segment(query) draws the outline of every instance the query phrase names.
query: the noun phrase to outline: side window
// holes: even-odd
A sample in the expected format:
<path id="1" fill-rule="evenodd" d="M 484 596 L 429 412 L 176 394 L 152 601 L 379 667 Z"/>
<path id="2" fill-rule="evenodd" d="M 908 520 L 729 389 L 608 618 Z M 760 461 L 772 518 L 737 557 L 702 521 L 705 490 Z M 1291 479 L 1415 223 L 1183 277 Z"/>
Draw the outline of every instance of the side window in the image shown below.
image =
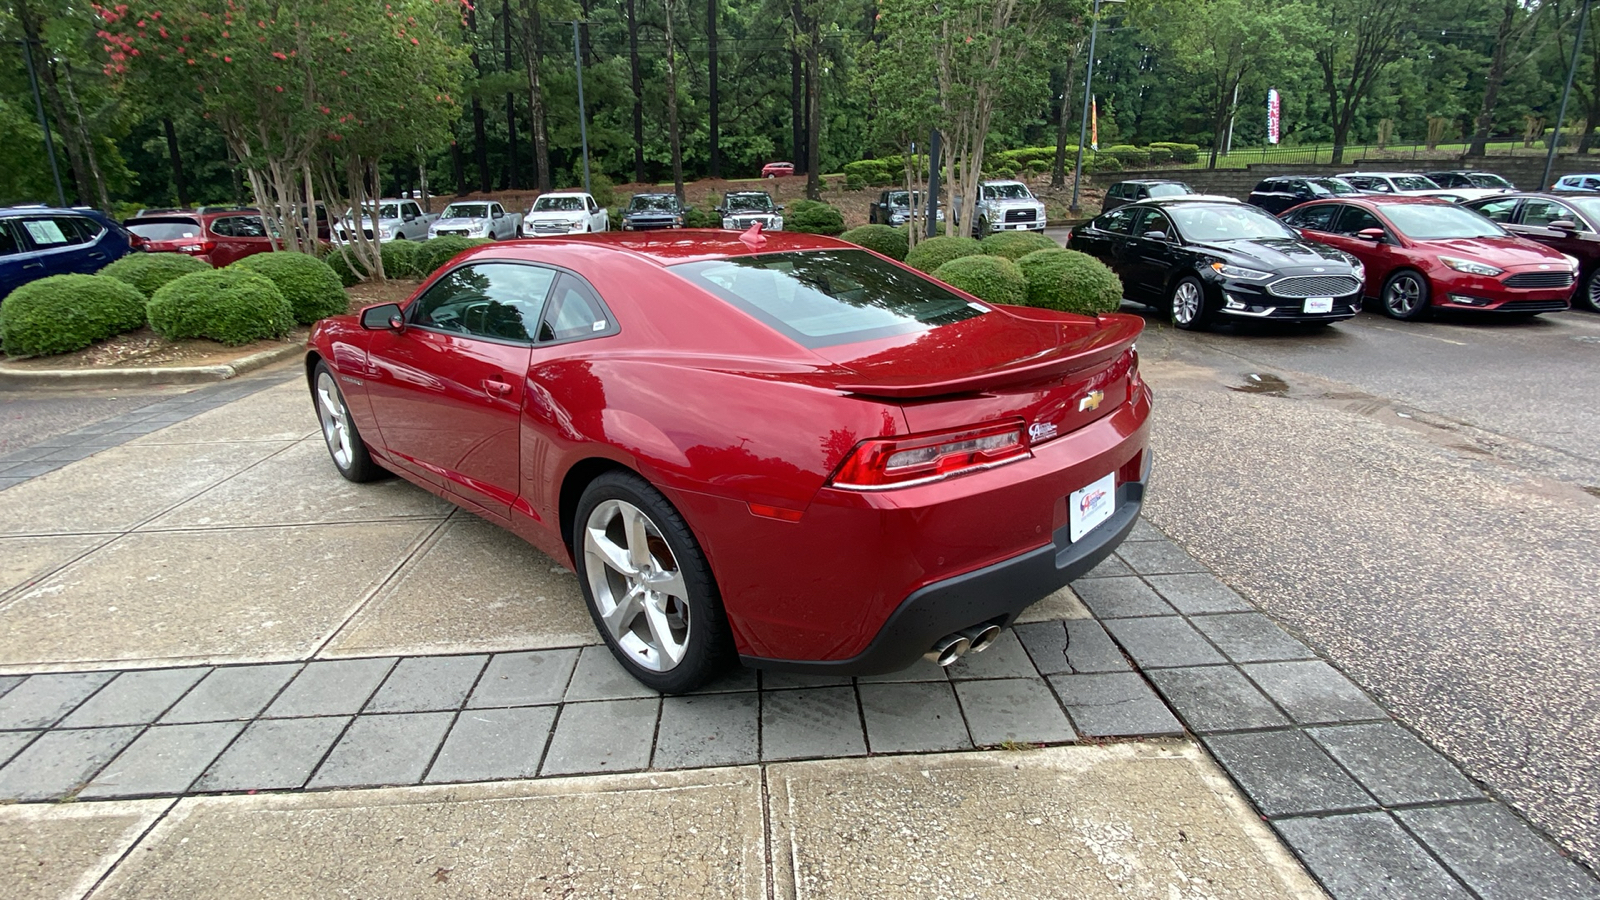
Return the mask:
<path id="1" fill-rule="evenodd" d="M 1587 190 L 1600 190 L 1600 178 L 1585 178 L 1583 181 L 1583 188 Z"/>
<path id="2" fill-rule="evenodd" d="M 0 220 L 0 256 L 5 256 L 22 252 L 22 246 L 15 228 L 15 223 L 11 220 Z"/>
<path id="3" fill-rule="evenodd" d="M 223 217 L 213 221 L 210 225 L 210 231 L 214 234 L 225 237 L 232 237 L 237 236 L 234 229 L 234 223 L 237 217 Z"/>
<path id="4" fill-rule="evenodd" d="M 404 218 L 413 218 L 420 215 L 420 209 L 417 204 L 410 202 L 406 202 L 402 208 Z"/>
<path id="5" fill-rule="evenodd" d="M 1160 231 L 1172 236 L 1171 226 L 1164 214 L 1157 210 L 1148 208 L 1140 210 L 1140 214 L 1132 233 L 1140 236 L 1152 231 Z"/>
<path id="6" fill-rule="evenodd" d="M 1135 211 L 1127 207 L 1120 207 L 1112 212 L 1102 215 L 1099 219 L 1095 220 L 1095 224 L 1099 229 L 1113 233 L 1125 235 L 1129 233 Z"/>
<path id="7" fill-rule="evenodd" d="M 563 273 L 550 297 L 543 314 L 538 333 L 539 343 L 567 340 L 608 333 L 614 330 L 608 313 L 593 290 L 584 280 L 568 273 Z"/>
<path id="8" fill-rule="evenodd" d="M 592 196 L 585 197 L 587 209 L 591 213 L 596 211 L 598 207 L 596 202 Z"/>
<path id="9" fill-rule="evenodd" d="M 1530 199 L 1525 202 L 1521 219 L 1521 224 L 1534 227 L 1547 227 L 1552 221 L 1567 220 L 1578 224 L 1580 232 L 1585 229 L 1582 224 L 1582 219 L 1573 211 L 1562 204 L 1547 200 Z"/>
<path id="10" fill-rule="evenodd" d="M 546 296 L 557 274 L 554 270 L 537 266 L 501 263 L 462 266 L 445 275 L 410 307 L 410 321 L 414 326 L 490 339 L 531 342 L 537 330 L 538 317 Z"/>
<path id="11" fill-rule="evenodd" d="M 1135 196 L 1136 199 L 1141 200 L 1149 198 L 1149 192 L 1148 187 L 1142 185 L 1137 188 Z"/>
<path id="12" fill-rule="evenodd" d="M 105 229 L 100 223 L 85 217 L 72 217 L 71 221 L 81 237 L 83 242 L 90 243 L 98 239 Z"/>
<path id="13" fill-rule="evenodd" d="M 1383 224 L 1374 214 L 1365 209 L 1354 206 L 1345 206 L 1334 230 L 1339 234 L 1350 235 L 1355 235 L 1361 231 L 1372 228 L 1383 229 Z"/>
<path id="14" fill-rule="evenodd" d="M 1332 204 L 1323 204 L 1300 209 L 1295 211 L 1284 218 L 1285 223 L 1292 226 L 1310 230 L 1328 232 L 1332 230 L 1331 223 L 1335 214 L 1340 207 Z"/>
<path id="15" fill-rule="evenodd" d="M 34 246 L 40 249 L 52 249 L 71 245 L 84 243 L 85 239 L 75 226 L 73 217 L 63 216 L 50 218 L 22 219 L 21 224 Z"/>
<path id="16" fill-rule="evenodd" d="M 1508 198 L 1495 200 L 1473 207 L 1477 212 L 1494 221 L 1504 223 L 1510 222 L 1514 211 L 1519 201 L 1515 198 Z"/>

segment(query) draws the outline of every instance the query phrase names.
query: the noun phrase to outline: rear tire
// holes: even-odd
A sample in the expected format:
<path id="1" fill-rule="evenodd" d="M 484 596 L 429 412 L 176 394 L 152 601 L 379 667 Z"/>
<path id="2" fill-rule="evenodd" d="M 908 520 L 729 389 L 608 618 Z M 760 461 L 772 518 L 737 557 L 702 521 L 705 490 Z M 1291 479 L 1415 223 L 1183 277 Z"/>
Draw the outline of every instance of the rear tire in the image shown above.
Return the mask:
<path id="1" fill-rule="evenodd" d="M 644 479 L 630 472 L 612 471 L 599 476 L 584 489 L 573 520 L 572 552 L 581 588 L 595 625 L 618 662 L 640 682 L 665 694 L 691 692 L 725 670 L 734 660 L 733 643 L 713 574 L 691 530 L 668 500 Z"/>
<path id="2" fill-rule="evenodd" d="M 1179 329 L 1195 331 L 1202 331 L 1208 328 L 1210 320 L 1210 314 L 1206 307 L 1205 290 L 1198 278 L 1186 276 L 1175 284 L 1169 297 L 1168 309 L 1173 323 Z"/>
<path id="3" fill-rule="evenodd" d="M 1425 315 L 1429 307 L 1430 289 L 1425 276 L 1412 270 L 1402 270 L 1395 273 L 1385 282 L 1380 297 L 1381 308 L 1385 314 L 1398 320 L 1416 320 Z"/>

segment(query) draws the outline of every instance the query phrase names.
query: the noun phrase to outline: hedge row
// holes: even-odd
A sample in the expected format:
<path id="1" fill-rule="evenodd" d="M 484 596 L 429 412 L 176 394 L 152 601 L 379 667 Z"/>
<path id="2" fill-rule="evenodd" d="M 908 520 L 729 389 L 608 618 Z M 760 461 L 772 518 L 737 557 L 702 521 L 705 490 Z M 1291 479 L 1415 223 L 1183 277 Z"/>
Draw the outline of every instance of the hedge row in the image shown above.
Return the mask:
<path id="1" fill-rule="evenodd" d="M 1194 144 L 1169 142 L 1154 142 L 1143 148 L 1127 145 L 1112 145 L 1098 150 L 1084 148 L 1084 168 L 1090 172 L 1112 172 L 1174 163 L 1187 164 L 1198 161 L 1200 147 Z M 985 173 L 999 177 L 1016 177 L 1023 174 L 1045 174 L 1053 166 L 1056 153 L 1054 145 L 995 151 L 986 155 Z M 900 184 L 904 178 L 902 156 L 890 156 L 856 161 L 845 164 L 842 169 L 848 190 L 862 190 L 869 186 L 883 187 Z M 1064 147 L 1066 166 L 1074 165 L 1079 149 L 1075 144 Z"/>

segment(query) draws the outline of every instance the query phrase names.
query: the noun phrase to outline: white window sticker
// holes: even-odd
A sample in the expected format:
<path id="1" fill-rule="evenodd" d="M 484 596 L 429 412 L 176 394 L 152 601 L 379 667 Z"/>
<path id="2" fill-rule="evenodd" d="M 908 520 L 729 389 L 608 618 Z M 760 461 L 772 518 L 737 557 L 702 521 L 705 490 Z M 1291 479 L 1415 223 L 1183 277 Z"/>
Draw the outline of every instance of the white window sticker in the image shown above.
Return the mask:
<path id="1" fill-rule="evenodd" d="M 33 220 L 24 222 L 25 227 L 36 244 L 43 245 L 66 244 L 68 240 L 56 222 L 49 220 Z"/>

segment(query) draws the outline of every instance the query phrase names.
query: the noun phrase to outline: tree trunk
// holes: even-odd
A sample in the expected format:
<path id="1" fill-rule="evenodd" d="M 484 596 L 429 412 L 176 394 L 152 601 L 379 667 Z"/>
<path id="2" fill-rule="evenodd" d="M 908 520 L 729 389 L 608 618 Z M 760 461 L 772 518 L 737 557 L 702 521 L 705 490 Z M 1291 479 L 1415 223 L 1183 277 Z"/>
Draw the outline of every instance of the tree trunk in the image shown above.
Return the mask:
<path id="1" fill-rule="evenodd" d="M 1074 105 L 1074 83 L 1078 58 L 1084 46 L 1081 41 L 1070 45 L 1065 68 L 1065 75 L 1058 115 L 1055 155 L 1052 168 L 1052 187 L 1064 187 L 1065 150 L 1071 110 Z"/>
<path id="2" fill-rule="evenodd" d="M 805 165 L 805 145 L 804 141 L 805 117 L 802 105 L 802 66 L 801 57 L 797 48 L 791 47 L 790 51 L 791 73 L 791 89 L 790 93 L 792 144 L 791 158 L 797 172 L 803 172 Z"/>
<path id="3" fill-rule="evenodd" d="M 508 131 L 508 144 L 507 187 L 512 190 L 519 189 L 518 164 L 518 131 L 516 123 L 514 94 L 509 91 L 505 94 L 506 116 Z M 509 0 L 502 0 L 502 17 L 504 48 L 504 69 L 507 73 L 514 71 L 514 61 L 512 47 L 513 38 L 509 5 Z M 426 193 L 426 180 L 424 174 L 423 189 Z"/>
<path id="4" fill-rule="evenodd" d="M 480 98 L 475 93 L 471 99 L 474 136 L 474 159 L 478 174 L 479 192 L 487 194 L 491 189 L 491 176 L 488 168 L 484 109 Z M 469 38 L 471 45 L 470 60 L 476 76 L 482 78 L 482 68 L 476 44 L 476 6 L 466 5 L 467 26 L 471 34 Z"/>
<path id="5" fill-rule="evenodd" d="M 76 120 L 79 137 L 82 142 L 86 161 L 99 202 L 98 208 L 109 215 L 112 209 L 107 188 L 83 111 L 82 105 L 76 95 L 72 77 L 72 68 L 70 62 L 64 62 L 66 91 Z"/>
<path id="6" fill-rule="evenodd" d="M 807 62 L 803 66 L 803 91 L 801 104 L 803 123 L 801 135 L 801 143 L 803 158 L 796 160 L 797 171 L 809 175 L 811 167 L 810 162 L 812 145 L 817 141 L 817 135 L 813 133 L 810 118 L 809 100 L 815 88 L 815 70 L 809 65 L 809 47 L 806 54 Z"/>
<path id="7" fill-rule="evenodd" d="M 530 100 L 530 122 L 532 133 L 536 189 L 542 193 L 551 190 L 548 140 L 545 122 L 545 113 L 540 72 L 540 51 L 542 39 L 542 24 L 539 7 L 539 0 L 529 0 L 523 24 L 525 63 Z"/>
<path id="8" fill-rule="evenodd" d="M 673 0 L 664 0 L 665 20 L 667 92 L 666 100 L 671 158 L 675 192 L 680 206 L 684 203 L 684 185 L 680 125 L 678 116 L 676 54 L 674 31 Z"/>
<path id="9" fill-rule="evenodd" d="M 707 0 L 708 78 L 709 107 L 708 174 L 711 178 L 721 178 L 721 165 L 719 143 L 719 104 L 718 45 L 717 29 L 719 14 L 720 0 Z"/>
<path id="10" fill-rule="evenodd" d="M 188 207 L 189 203 L 182 161 L 172 120 L 164 117 L 162 120 L 169 157 L 173 172 L 174 186 L 177 204 L 181 207 Z"/>
<path id="11" fill-rule="evenodd" d="M 1514 22 L 1520 5 L 1518 0 L 1505 0 L 1501 22 L 1498 30 L 1490 67 L 1486 80 L 1484 96 L 1467 155 L 1479 156 L 1484 155 L 1492 128 L 1499 94 L 1504 80 Z"/>
<path id="12" fill-rule="evenodd" d="M 807 185 L 806 192 L 808 199 L 821 200 L 820 146 L 821 126 L 820 99 L 820 56 L 821 38 L 819 17 L 808 18 L 810 29 L 807 59 Z"/>
<path id="13" fill-rule="evenodd" d="M 645 182 L 643 122 L 642 84 L 638 47 L 638 31 L 635 6 L 635 0 L 626 0 L 631 79 L 633 97 L 634 159 L 634 182 L 641 183 Z"/>
<path id="14" fill-rule="evenodd" d="M 15 13 L 22 26 L 24 38 L 36 52 L 36 70 L 45 90 L 45 95 L 55 119 L 56 128 L 62 136 L 75 184 L 76 199 L 81 204 L 89 203 L 92 181 L 78 141 L 75 129 L 71 126 L 51 61 L 40 37 L 42 23 L 28 5 L 28 0 L 17 0 Z"/>
<path id="15" fill-rule="evenodd" d="M 456 195 L 460 196 L 467 193 L 463 155 L 458 141 L 452 140 L 450 146 L 452 172 L 456 186 Z"/>

